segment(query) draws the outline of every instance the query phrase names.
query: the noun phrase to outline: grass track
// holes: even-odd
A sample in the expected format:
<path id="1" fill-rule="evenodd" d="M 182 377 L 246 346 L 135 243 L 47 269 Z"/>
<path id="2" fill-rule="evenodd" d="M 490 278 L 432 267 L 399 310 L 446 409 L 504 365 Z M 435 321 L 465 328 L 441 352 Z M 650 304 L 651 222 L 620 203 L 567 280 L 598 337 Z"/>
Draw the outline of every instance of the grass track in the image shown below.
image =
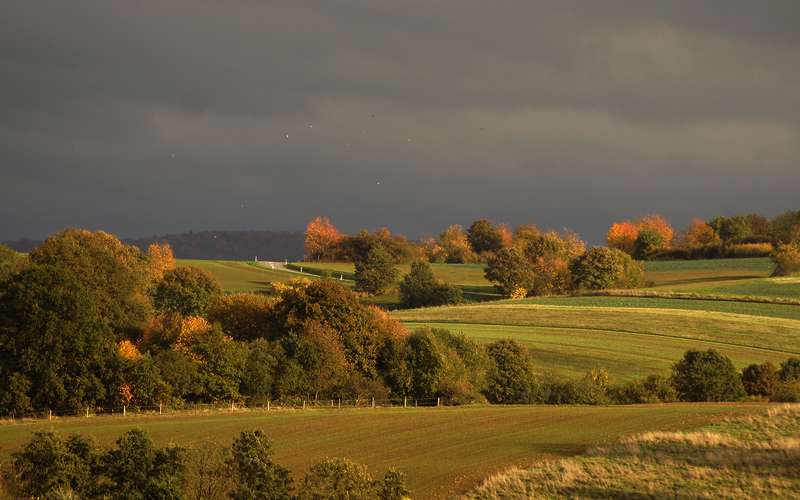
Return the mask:
<path id="1" fill-rule="evenodd" d="M 143 417 L 132 418 L 104 417 L 0 426 L 0 460 L 5 460 L 11 451 L 19 448 L 34 430 L 52 428 L 64 433 L 79 433 L 93 437 L 101 444 L 110 444 L 124 431 L 133 427 L 146 429 L 158 444 L 200 445 L 208 440 L 227 445 L 240 430 L 262 428 L 274 441 L 277 461 L 292 470 L 297 478 L 314 462 L 326 457 L 346 457 L 368 465 L 374 475 L 380 475 L 391 465 L 407 472 L 415 496 L 420 498 L 443 497 L 466 491 L 487 475 L 514 465 L 526 466 L 543 457 L 561 457 L 575 455 L 596 444 L 612 442 L 623 435 L 651 430 L 695 429 L 727 415 L 749 413 L 760 410 L 764 405 L 732 404 L 674 404 L 619 407 L 541 406 L 475 407 L 431 409 L 315 410 L 230 415 Z"/>

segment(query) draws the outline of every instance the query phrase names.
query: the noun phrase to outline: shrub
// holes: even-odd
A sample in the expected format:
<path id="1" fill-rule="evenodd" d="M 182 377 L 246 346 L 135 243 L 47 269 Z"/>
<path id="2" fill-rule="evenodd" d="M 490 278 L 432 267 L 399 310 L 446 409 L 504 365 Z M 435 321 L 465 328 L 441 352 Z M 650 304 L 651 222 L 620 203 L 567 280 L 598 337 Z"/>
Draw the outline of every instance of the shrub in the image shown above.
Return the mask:
<path id="1" fill-rule="evenodd" d="M 725 250 L 726 257 L 735 258 L 764 257 L 770 257 L 774 250 L 774 248 L 771 243 L 738 243 L 728 246 Z"/>
<path id="2" fill-rule="evenodd" d="M 781 382 L 776 387 L 774 393 L 770 399 L 772 401 L 790 403 L 796 403 L 800 402 L 800 380 L 795 379 L 787 382 Z"/>
<path id="3" fill-rule="evenodd" d="M 657 375 L 650 375 L 644 379 L 633 381 L 627 384 L 615 387 L 611 391 L 611 399 L 618 404 L 640 404 L 651 403 L 672 402 L 677 399 L 677 394 L 667 378 Z"/>
<path id="4" fill-rule="evenodd" d="M 773 394 L 779 381 L 778 375 L 778 371 L 774 365 L 770 362 L 766 362 L 761 364 L 752 364 L 746 367 L 742 371 L 742 383 L 748 395 L 768 397 Z"/>
<path id="5" fill-rule="evenodd" d="M 18 253 L 7 246 L 0 244 L 0 282 L 14 273 L 20 271 L 25 265 L 28 259 L 22 254 Z"/>
<path id="6" fill-rule="evenodd" d="M 377 497 L 377 487 L 366 466 L 355 463 L 347 459 L 335 458 L 323 461 L 312 466 L 305 477 L 298 498 L 303 499 L 328 499 L 371 500 Z"/>
<path id="7" fill-rule="evenodd" d="M 375 295 L 383 292 L 393 284 L 397 276 L 394 259 L 381 245 L 372 248 L 364 260 L 359 259 L 355 261 L 355 284 L 356 290 L 363 291 Z"/>
<path id="8" fill-rule="evenodd" d="M 525 348 L 513 340 L 501 340 L 490 344 L 486 348 L 486 352 L 493 363 L 488 373 L 485 394 L 488 400 L 493 403 L 507 404 L 518 403 L 527 403 L 531 401 L 533 390 L 533 373 L 529 354 Z"/>
<path id="9" fill-rule="evenodd" d="M 796 380 L 800 380 L 800 358 L 796 358 L 792 357 L 781 363 L 778 375 L 782 382 L 787 382 Z"/>
<path id="10" fill-rule="evenodd" d="M 673 366 L 672 380 L 680 401 L 732 401 L 741 399 L 745 394 L 740 375 L 729 358 L 712 349 L 707 351 L 690 350 L 685 353 L 683 358 Z"/>
<path id="11" fill-rule="evenodd" d="M 180 314 L 184 316 L 204 316 L 208 308 L 221 293 L 220 287 L 210 274 L 198 268 L 188 266 L 174 269 L 166 272 L 163 279 L 156 286 L 153 296 L 153 301 L 157 310 L 161 312 L 171 312 Z"/>
<path id="12" fill-rule="evenodd" d="M 291 499 L 292 482 L 288 470 L 273 462 L 271 441 L 259 430 L 254 431 L 242 431 L 238 437 L 233 441 L 229 463 L 232 469 L 236 486 L 230 497 L 235 500 L 246 500 Z"/>
<path id="13" fill-rule="evenodd" d="M 434 276 L 429 263 L 421 261 L 411 263 L 411 270 L 401 282 L 399 288 L 400 296 L 403 307 L 410 308 L 445 305 L 463 302 L 463 295 L 460 289 L 451 285 L 439 282 Z"/>
<path id="14" fill-rule="evenodd" d="M 780 245 L 771 256 L 775 266 L 772 276 L 788 276 L 800 271 L 800 243 Z"/>
<path id="15" fill-rule="evenodd" d="M 377 482 L 377 495 L 380 500 L 400 500 L 410 497 L 410 492 L 406 484 L 406 475 L 403 473 L 391 467 L 381 480 Z"/>

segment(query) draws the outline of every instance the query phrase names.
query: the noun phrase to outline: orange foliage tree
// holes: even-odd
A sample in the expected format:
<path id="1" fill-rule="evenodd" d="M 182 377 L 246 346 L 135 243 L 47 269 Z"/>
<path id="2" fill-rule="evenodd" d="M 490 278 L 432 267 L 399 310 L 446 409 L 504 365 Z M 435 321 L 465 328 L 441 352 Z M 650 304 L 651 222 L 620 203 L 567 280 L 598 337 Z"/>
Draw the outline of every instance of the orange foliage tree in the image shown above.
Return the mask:
<path id="1" fill-rule="evenodd" d="M 712 227 L 706 222 L 695 217 L 691 222 L 684 235 L 684 241 L 687 246 L 692 247 L 715 245 L 720 244 L 720 238 Z"/>
<path id="2" fill-rule="evenodd" d="M 635 242 L 638 236 L 639 230 L 635 224 L 629 221 L 623 221 L 612 224 L 607 233 L 607 243 L 609 247 L 621 250 L 629 254 L 633 254 Z"/>
<path id="3" fill-rule="evenodd" d="M 615 222 L 608 230 L 606 239 L 609 247 L 616 248 L 630 254 L 634 252 L 635 243 L 641 231 L 645 229 L 656 233 L 662 237 L 664 247 L 670 247 L 674 237 L 674 230 L 670 225 L 665 218 L 659 215 L 648 215 L 636 221 L 625 221 Z"/>
<path id="4" fill-rule="evenodd" d="M 674 236 L 674 230 L 665 218 L 659 215 L 649 215 L 644 217 L 637 222 L 637 226 L 639 230 L 647 229 L 657 233 L 663 238 L 665 248 L 671 246 Z"/>
<path id="5" fill-rule="evenodd" d="M 344 235 L 334 226 L 328 218 L 319 216 L 310 221 L 305 232 L 305 250 L 307 258 L 313 260 L 334 260 L 338 245 Z"/>
<path id="6" fill-rule="evenodd" d="M 170 270 L 175 269 L 176 265 L 174 256 L 170 245 L 166 242 L 157 242 L 149 245 L 147 250 L 148 270 L 149 275 L 152 282 L 156 282 L 161 280 L 166 272 Z"/>

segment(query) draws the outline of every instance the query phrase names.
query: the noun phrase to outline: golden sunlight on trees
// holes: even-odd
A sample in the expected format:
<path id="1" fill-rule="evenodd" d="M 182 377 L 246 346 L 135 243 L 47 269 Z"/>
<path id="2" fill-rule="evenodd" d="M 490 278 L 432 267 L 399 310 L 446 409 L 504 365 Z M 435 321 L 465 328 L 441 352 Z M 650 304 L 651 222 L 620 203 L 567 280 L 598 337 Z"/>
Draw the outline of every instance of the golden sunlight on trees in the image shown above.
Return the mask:
<path id="1" fill-rule="evenodd" d="M 720 239 L 713 228 L 706 222 L 698 218 L 693 218 L 684 235 L 684 241 L 687 246 L 707 246 L 720 244 Z"/>
<path id="2" fill-rule="evenodd" d="M 644 231 L 650 235 L 655 235 L 655 238 L 659 243 L 658 249 L 670 247 L 674 238 L 675 234 L 674 230 L 665 218 L 659 215 L 648 215 L 636 221 L 622 221 L 612 224 L 607 233 L 607 243 L 609 247 L 621 250 L 629 254 L 633 254 L 636 249 L 636 242 L 639 237 L 640 233 Z"/>
<path id="3" fill-rule="evenodd" d="M 328 218 L 319 216 L 313 219 L 307 226 L 305 233 L 305 250 L 307 258 L 313 260 L 334 260 L 336 253 L 338 244 L 342 240 L 343 236 L 339 230 L 334 226 Z"/>
<path id="4" fill-rule="evenodd" d="M 175 269 L 176 265 L 175 260 L 171 246 L 166 242 L 156 242 L 149 245 L 147 250 L 148 270 L 150 278 L 153 283 L 160 281 L 164 276 L 167 271 Z"/>

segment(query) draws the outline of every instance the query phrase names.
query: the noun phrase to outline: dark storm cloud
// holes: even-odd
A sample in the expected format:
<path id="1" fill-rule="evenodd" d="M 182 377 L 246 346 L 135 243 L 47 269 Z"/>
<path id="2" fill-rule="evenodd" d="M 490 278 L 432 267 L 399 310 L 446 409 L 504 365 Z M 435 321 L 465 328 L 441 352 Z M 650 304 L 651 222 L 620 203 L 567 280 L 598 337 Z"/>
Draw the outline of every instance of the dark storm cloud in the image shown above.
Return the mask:
<path id="1" fill-rule="evenodd" d="M 795 1 L 411 2 L 272 2 L 249 0 L 137 2 L 33 1 L 6 4 L 0 17 L 0 170 L 0 238 L 39 237 L 66 225 L 102 227 L 128 236 L 206 228 L 300 228 L 314 214 L 328 214 L 346 230 L 387 225 L 415 236 L 484 215 L 512 223 L 535 221 L 546 226 L 571 226 L 596 242 L 610 219 L 658 211 L 683 224 L 690 216 L 745 211 L 776 212 L 797 207 L 796 187 L 800 184 L 800 8 Z"/>

